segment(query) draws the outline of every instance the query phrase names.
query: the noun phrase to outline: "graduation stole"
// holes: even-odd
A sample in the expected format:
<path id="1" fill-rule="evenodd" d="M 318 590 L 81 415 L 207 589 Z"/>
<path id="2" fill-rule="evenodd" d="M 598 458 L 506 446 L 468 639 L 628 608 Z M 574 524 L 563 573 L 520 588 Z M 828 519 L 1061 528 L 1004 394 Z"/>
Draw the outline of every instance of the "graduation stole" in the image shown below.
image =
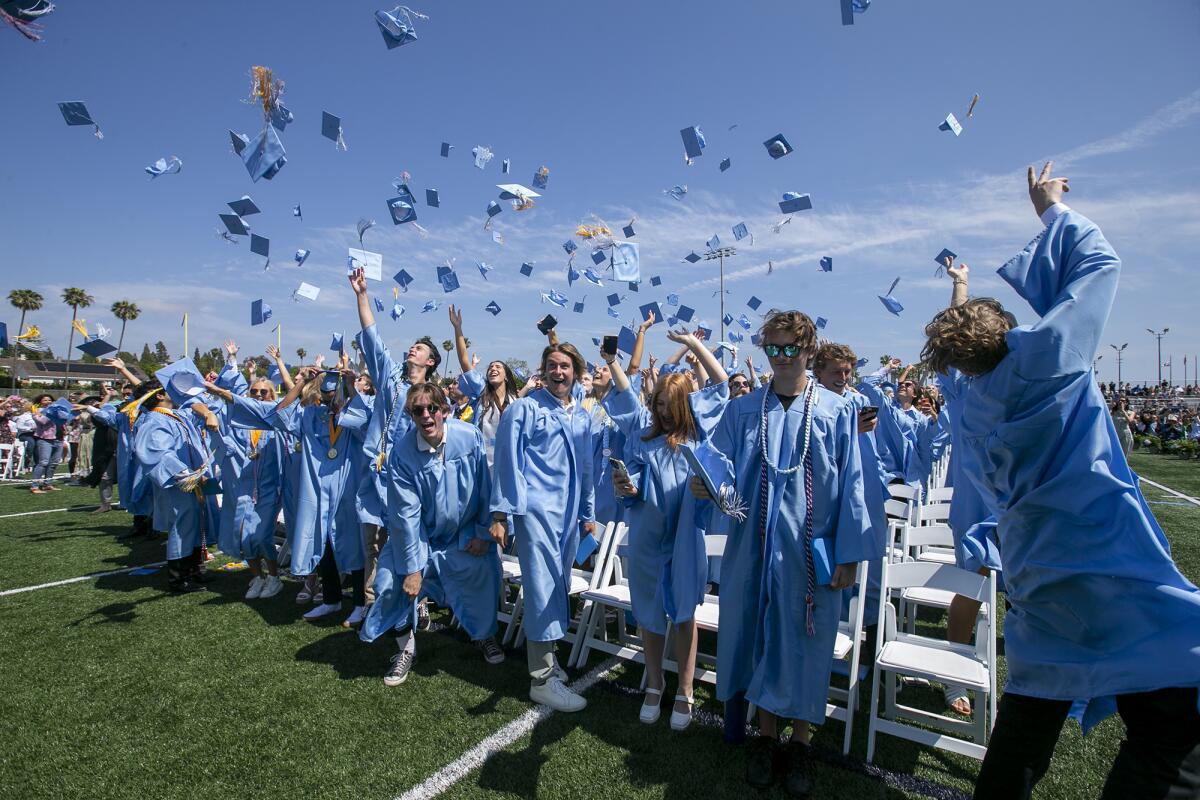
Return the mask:
<path id="1" fill-rule="evenodd" d="M 336 458 L 337 453 L 336 446 L 338 440 L 344 429 L 339 425 L 335 425 L 334 420 L 334 411 L 331 407 L 327 420 L 327 424 L 329 433 L 330 447 L 327 456 L 331 459 Z"/>
<path id="2" fill-rule="evenodd" d="M 761 409 L 759 438 L 762 457 L 762 468 L 760 478 L 760 499 L 759 528 L 764 550 L 764 569 L 765 565 L 765 552 L 769 538 L 768 532 L 770 473 L 787 476 L 804 468 L 805 510 L 805 535 L 804 546 L 807 583 L 806 601 L 806 633 L 809 637 L 815 634 L 815 624 L 814 617 L 816 573 L 813 551 L 813 465 L 810 445 L 813 411 L 816 404 L 815 381 L 810 378 L 803 396 L 804 408 L 803 437 L 800 464 L 783 470 L 770 463 L 767 434 L 767 404 L 769 397 L 773 395 L 773 378 L 764 392 Z"/>
<path id="3" fill-rule="evenodd" d="M 159 388 L 148 392 L 136 400 L 126 404 L 120 411 L 127 417 L 131 431 L 141 411 L 141 405 L 163 389 Z"/>
<path id="4" fill-rule="evenodd" d="M 393 394 L 393 398 L 392 403 L 385 416 L 384 421 L 380 435 L 380 439 L 378 448 L 379 453 L 375 460 L 374 468 L 378 472 L 382 472 L 386 456 L 386 451 L 387 433 L 390 427 L 390 424 L 396 410 L 400 395 L 398 390 L 400 387 L 399 382 Z"/>
<path id="5" fill-rule="evenodd" d="M 156 407 L 151 412 L 162 414 L 171 418 L 178 422 L 184 430 L 185 439 L 191 445 L 190 437 L 187 434 L 187 425 L 182 418 L 175 414 L 172 410 Z M 192 491 L 197 500 L 202 504 L 204 503 L 204 496 L 202 487 L 198 484 Z M 142 400 L 146 399 L 145 396 Z"/>

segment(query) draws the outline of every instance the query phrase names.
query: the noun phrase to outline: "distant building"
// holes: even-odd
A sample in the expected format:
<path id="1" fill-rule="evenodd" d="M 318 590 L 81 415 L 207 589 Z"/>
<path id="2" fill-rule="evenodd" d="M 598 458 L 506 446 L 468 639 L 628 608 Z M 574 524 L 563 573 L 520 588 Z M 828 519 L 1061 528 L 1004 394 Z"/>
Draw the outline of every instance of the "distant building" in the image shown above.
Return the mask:
<path id="1" fill-rule="evenodd" d="M 68 362 L 61 360 L 17 360 L 16 365 L 16 378 L 23 383 L 45 385 L 52 385 L 63 382 L 68 376 L 67 370 Z M 71 361 L 69 377 L 72 382 L 111 382 L 118 385 L 126 380 L 115 367 L 97 363 L 87 363 L 80 361 Z M 125 367 L 141 381 L 147 378 L 137 364 L 130 364 Z"/>

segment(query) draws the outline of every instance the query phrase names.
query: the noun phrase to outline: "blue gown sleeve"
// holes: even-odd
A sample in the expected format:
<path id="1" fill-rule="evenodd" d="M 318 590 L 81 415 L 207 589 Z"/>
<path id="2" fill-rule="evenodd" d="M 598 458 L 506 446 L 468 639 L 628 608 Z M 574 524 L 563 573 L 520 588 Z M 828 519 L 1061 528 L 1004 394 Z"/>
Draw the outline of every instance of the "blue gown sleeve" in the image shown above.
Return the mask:
<path id="1" fill-rule="evenodd" d="M 640 394 L 631 388 L 621 391 L 612 391 L 608 392 L 602 402 L 604 409 L 620 432 L 629 439 L 651 423 L 651 414 L 641 401 Z"/>
<path id="2" fill-rule="evenodd" d="M 100 407 L 92 415 L 92 419 L 96 422 L 106 427 L 117 427 L 118 408 L 116 404 L 109 403 Z"/>
<path id="3" fill-rule="evenodd" d="M 914 440 L 905 435 L 910 431 L 911 425 L 906 419 L 902 419 L 902 411 L 874 385 L 864 380 L 856 388 L 869 399 L 870 403 L 879 409 L 877 419 L 876 440 L 884 466 L 890 476 L 904 478 L 910 469 Z"/>
<path id="4" fill-rule="evenodd" d="M 847 403 L 840 412 L 836 420 L 835 438 L 838 444 L 839 508 L 836 527 L 835 560 L 838 564 L 851 564 L 881 557 L 866 511 L 863 483 L 863 474 L 857 434 L 857 410 L 855 404 Z"/>
<path id="5" fill-rule="evenodd" d="M 593 470 L 594 461 L 592 454 L 592 443 L 596 434 L 597 423 L 592 415 L 582 410 L 577 410 L 576 416 L 582 418 L 587 426 L 583 436 L 579 439 L 577 447 L 581 487 L 580 510 L 580 522 L 595 522 L 595 490 Z"/>
<path id="6" fill-rule="evenodd" d="M 1061 214 L 1020 253 L 998 270 L 998 274 L 1028 303 L 1042 319 L 1021 333 L 1022 342 L 1017 352 L 1026 378 L 1051 377 L 1090 370 L 1115 297 L 1120 271 L 1120 260 L 1097 226 L 1087 218 L 1071 209 Z"/>
<path id="7" fill-rule="evenodd" d="M 387 405 L 391 404 L 389 380 L 394 367 L 394 363 L 387 348 L 378 333 L 376 324 L 373 324 L 362 330 L 361 341 L 362 354 L 377 391 Z"/>
<path id="8" fill-rule="evenodd" d="M 235 394 L 228 410 L 228 421 L 234 427 L 252 430 L 271 430 L 275 428 L 272 419 L 277 403 L 261 401 Z"/>
<path id="9" fill-rule="evenodd" d="M 394 555 L 399 563 L 401 575 L 406 576 L 412 573 L 423 571 L 428 559 L 427 546 L 422 536 L 421 499 L 415 482 L 406 470 L 398 470 L 393 482 L 394 494 L 389 495 L 389 508 L 388 522 L 389 534 L 396 540 Z"/>
<path id="10" fill-rule="evenodd" d="M 235 395 L 244 395 L 248 392 L 249 385 L 246 379 L 235 365 L 226 364 L 218 375 L 216 385 L 231 392 Z"/>
<path id="11" fill-rule="evenodd" d="M 494 482 L 491 487 L 490 510 L 520 517 L 527 513 L 527 486 L 524 480 L 524 450 L 535 421 L 536 410 L 530 401 L 519 400 L 508 408 L 501 418 L 496 434 L 493 462 Z"/>
<path id="12" fill-rule="evenodd" d="M 191 469 L 175 455 L 176 444 L 176 436 L 163 425 L 144 426 L 135 439 L 135 457 L 146 471 L 147 476 L 155 486 L 161 489 L 175 488 L 177 476 Z"/>
<path id="13" fill-rule="evenodd" d="M 355 396 L 347 406 L 343 409 L 338 418 L 337 424 L 351 433 L 356 441 L 361 442 L 364 436 L 372 414 L 372 409 L 367 403 L 362 394 Z"/>
<path id="14" fill-rule="evenodd" d="M 714 429 L 723 416 L 725 408 L 729 400 L 728 385 L 726 381 L 720 381 L 690 394 L 688 399 L 691 410 L 697 426 L 698 440 L 704 440 L 710 437 Z"/>
<path id="15" fill-rule="evenodd" d="M 648 469 L 645 444 L 641 438 L 642 430 L 636 430 L 634 434 L 627 437 L 624 452 L 624 459 L 630 478 L 631 483 L 637 492 L 634 496 L 617 499 L 622 499 L 628 504 L 645 501 L 645 495 L 648 478 L 647 473 Z"/>

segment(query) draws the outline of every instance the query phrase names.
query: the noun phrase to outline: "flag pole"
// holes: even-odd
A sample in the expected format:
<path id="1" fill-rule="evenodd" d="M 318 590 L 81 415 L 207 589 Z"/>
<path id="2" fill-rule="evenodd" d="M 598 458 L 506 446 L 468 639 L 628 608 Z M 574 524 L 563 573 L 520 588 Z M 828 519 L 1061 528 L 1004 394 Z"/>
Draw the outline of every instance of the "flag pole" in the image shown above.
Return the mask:
<path id="1" fill-rule="evenodd" d="M 185 312 L 182 323 L 184 340 L 184 348 L 183 357 L 188 357 L 188 314 Z"/>

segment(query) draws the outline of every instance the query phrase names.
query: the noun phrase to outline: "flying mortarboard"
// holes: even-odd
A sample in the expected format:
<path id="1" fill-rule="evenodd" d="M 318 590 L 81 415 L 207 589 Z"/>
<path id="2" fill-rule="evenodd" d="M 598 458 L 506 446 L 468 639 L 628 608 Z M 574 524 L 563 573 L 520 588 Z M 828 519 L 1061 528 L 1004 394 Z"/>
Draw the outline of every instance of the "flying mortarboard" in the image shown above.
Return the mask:
<path id="1" fill-rule="evenodd" d="M 639 283 L 634 281 L 627 282 L 628 289 L 632 292 L 637 293 L 640 291 L 639 287 Z"/>
<path id="2" fill-rule="evenodd" d="M 690 322 L 693 318 L 695 313 L 694 309 L 684 305 L 680 305 L 674 316 L 680 321 L 685 322 Z"/>
<path id="3" fill-rule="evenodd" d="M 679 306 L 680 300 L 678 293 L 669 293 L 667 296 L 666 301 L 669 306 L 675 307 Z"/>
<path id="4" fill-rule="evenodd" d="M 510 174 L 511 164 L 510 159 L 504 159 L 502 162 L 502 174 Z"/>
<path id="5" fill-rule="evenodd" d="M 262 324 L 272 316 L 272 309 L 266 304 L 264 300 L 260 299 L 252 302 L 251 311 L 251 325 L 254 326 Z"/>
<path id="6" fill-rule="evenodd" d="M 548 183 L 548 179 L 550 172 L 549 168 L 543 165 L 534 174 L 532 181 L 534 188 L 541 189 L 545 189 Z"/>
<path id="7" fill-rule="evenodd" d="M 817 329 L 820 330 L 824 329 L 827 325 L 828 321 L 826 318 L 818 316 L 816 319 L 815 324 Z"/>
<path id="8" fill-rule="evenodd" d="M 576 244 L 571 239 L 563 243 L 563 249 L 569 254 L 573 253 L 578 249 Z"/>
<path id="9" fill-rule="evenodd" d="M 695 263 L 701 260 L 701 256 L 700 256 L 693 251 L 687 256 L 685 256 L 683 260 L 690 263 Z"/>
<path id="10" fill-rule="evenodd" d="M 501 190 L 499 197 L 504 200 L 510 200 L 527 201 L 533 198 L 538 198 L 542 196 L 538 193 L 519 184 L 504 184 L 496 186 Z"/>
<path id="11" fill-rule="evenodd" d="M 720 163 L 719 168 L 721 172 L 727 171 L 731 165 L 731 158 L 724 158 Z"/>
<path id="12" fill-rule="evenodd" d="M 393 280 L 406 292 L 413 279 L 411 275 L 404 269 L 402 269 L 393 276 Z"/>
<path id="13" fill-rule="evenodd" d="M 153 165 L 145 167 L 145 170 L 153 179 L 166 174 L 175 174 L 181 171 L 183 163 L 177 156 L 171 156 L 168 158 L 158 158 Z"/>
<path id="14" fill-rule="evenodd" d="M 249 137 L 244 134 L 234 132 L 232 129 L 227 132 L 229 133 L 232 145 L 236 154 L 240 156 L 249 143 Z"/>
<path id="15" fill-rule="evenodd" d="M 102 338 L 98 336 L 86 340 L 75 347 L 86 354 L 96 358 L 100 358 L 109 353 L 114 352 L 118 349 Z"/>
<path id="16" fill-rule="evenodd" d="M 63 424 L 70 421 L 75 415 L 75 413 L 70 402 L 67 398 L 63 397 L 58 399 L 41 410 L 41 413 L 56 423 Z"/>
<path id="17" fill-rule="evenodd" d="M 749 319 L 745 314 L 740 314 L 737 321 L 741 327 L 745 330 L 749 331 L 753 325 Z"/>
<path id="18" fill-rule="evenodd" d="M 427 206 L 434 207 L 440 207 L 440 201 L 439 194 L 437 189 L 426 189 L 426 200 Z"/>
<path id="19" fill-rule="evenodd" d="M 640 265 L 639 244 L 631 242 L 614 242 L 612 253 L 612 265 L 615 279 L 621 281 L 628 281 L 635 282 L 640 281 Z"/>
<path id="20" fill-rule="evenodd" d="M 605 310 L 609 316 L 615 319 L 620 319 L 620 313 L 613 307 L 609 307 Z"/>
<path id="21" fill-rule="evenodd" d="M 294 296 L 316 301 L 318 297 L 321 289 L 306 282 L 301 282 L 300 286 L 294 291 Z"/>
<path id="22" fill-rule="evenodd" d="M 93 125 L 94 129 L 94 135 L 99 139 L 104 139 L 103 134 L 99 126 L 92 118 L 83 102 L 77 101 L 59 102 L 58 104 L 67 126 Z"/>
<path id="23" fill-rule="evenodd" d="M 632 354 L 634 348 L 636 343 L 636 336 L 632 329 L 623 325 L 618 334 L 618 349 L 628 354 Z"/>
<path id="24" fill-rule="evenodd" d="M 700 332 L 700 338 L 703 340 L 708 340 L 711 336 L 713 332 L 706 322 L 699 322 L 697 328 Z"/>
<path id="25" fill-rule="evenodd" d="M 269 239 L 252 233 L 250 239 L 250 249 L 252 253 L 269 258 Z"/>
<path id="26" fill-rule="evenodd" d="M 286 152 L 278 135 L 273 127 L 268 126 L 241 150 L 241 156 L 252 181 L 256 182 L 261 179 L 271 180 L 286 163 Z"/>
<path id="27" fill-rule="evenodd" d="M 743 222 L 734 226 L 732 230 L 735 240 L 739 241 L 750 235 L 746 224 Z"/>
<path id="28" fill-rule="evenodd" d="M 487 281 L 487 273 L 493 269 L 493 267 L 485 262 L 476 261 L 476 265 L 482 277 Z"/>
<path id="29" fill-rule="evenodd" d="M 436 267 L 438 280 L 443 289 L 444 293 L 450 293 L 460 288 L 460 284 L 456 274 L 451 267 L 445 266 Z"/>
<path id="30" fill-rule="evenodd" d="M 623 227 L 622 232 L 626 239 L 631 238 L 636 235 L 633 224 L 631 223 Z"/>
<path id="31" fill-rule="evenodd" d="M 310 254 L 309 250 L 301 248 L 296 251 L 294 255 L 294 260 L 297 266 L 302 266 Z"/>
<path id="32" fill-rule="evenodd" d="M 778 159 L 792 152 L 794 148 L 789 143 L 782 133 L 765 141 L 764 145 L 769 155 L 774 159 Z"/>
<path id="33" fill-rule="evenodd" d="M 606 297 L 609 307 L 618 305 L 621 301 L 620 295 L 616 293 L 612 293 Z"/>
<path id="34" fill-rule="evenodd" d="M 820 259 L 819 266 L 820 270 L 824 272 L 832 272 L 833 268 L 833 261 L 831 257 L 823 257 Z"/>
<path id="35" fill-rule="evenodd" d="M 271 105 L 269 112 L 269 116 L 271 125 L 281 132 L 285 131 L 287 125 L 294 121 L 294 114 L 284 106 L 281 99 L 277 98 Z"/>
<path id="36" fill-rule="evenodd" d="M 706 143 L 703 133 L 698 126 L 693 126 L 681 130 L 680 132 L 683 142 L 686 156 L 690 160 L 701 156 Z"/>
<path id="37" fill-rule="evenodd" d="M 344 349 L 344 333 L 340 332 L 336 332 L 332 334 L 331 341 L 329 348 L 329 351 L 341 353 Z"/>
<path id="38" fill-rule="evenodd" d="M 481 145 L 472 148 L 472 153 L 474 160 L 474 165 L 482 171 L 494 156 L 489 147 Z"/>
<path id="39" fill-rule="evenodd" d="M 726 313 L 722 319 L 724 325 L 728 326 L 733 323 L 734 319 L 730 314 Z"/>
<path id="40" fill-rule="evenodd" d="M 494 231 L 491 233 L 493 242 L 502 245 L 504 244 L 504 238 L 503 234 L 499 231 Z"/>
<path id="41" fill-rule="evenodd" d="M 894 290 L 900 279 L 898 276 L 891 285 L 887 293 L 883 296 L 878 297 L 888 311 L 898 316 L 903 309 L 903 306 L 891 296 L 893 290 Z"/>
<path id="42" fill-rule="evenodd" d="M 340 118 L 323 110 L 322 119 L 321 132 L 322 136 L 335 142 L 335 149 L 340 149 L 344 151 L 347 149 L 344 141 Z"/>
<path id="43" fill-rule="evenodd" d="M 663 321 L 664 317 L 661 308 L 657 302 L 652 302 L 638 308 L 643 321 L 650 319 L 650 313 L 654 313 L 655 325 Z"/>
<path id="44" fill-rule="evenodd" d="M 486 211 L 489 218 L 498 215 L 503 210 L 499 203 L 494 200 L 489 202 Z"/>
<path id="45" fill-rule="evenodd" d="M 568 298 L 564 295 L 556 290 L 552 290 L 547 293 L 543 291 L 542 296 L 543 301 L 547 301 L 561 308 L 565 308 Z"/>
<path id="46" fill-rule="evenodd" d="M 536 323 L 537 330 L 544 335 L 546 335 L 557 326 L 558 322 L 556 318 L 551 314 L 547 314 Z"/>
<path id="47" fill-rule="evenodd" d="M 454 147 L 452 144 L 446 142 L 442 142 L 440 149 L 440 155 L 443 157 L 448 158 L 450 154 L 450 150 Z"/>
<path id="48" fill-rule="evenodd" d="M 377 298 L 373 298 L 375 308 L 376 312 L 381 313 L 384 311 L 384 304 Z"/>
<path id="49" fill-rule="evenodd" d="M 403 6 L 398 6 L 390 12 L 378 10 L 374 13 L 376 21 L 386 45 L 389 50 L 393 49 L 418 39 L 413 22 L 413 17 L 424 20 L 429 18 Z"/>
<path id="50" fill-rule="evenodd" d="M 219 214 L 219 217 L 229 232 L 234 235 L 249 235 L 250 229 L 238 215 L 234 214 Z"/>
<path id="51" fill-rule="evenodd" d="M 584 308 L 586 296 L 585 296 L 584 300 L 576 301 L 573 305 L 573 311 L 576 313 L 584 313 Z"/>
<path id="52" fill-rule="evenodd" d="M 533 265 L 528 262 L 524 262 L 521 266 L 519 272 L 523 275 L 527 277 L 531 276 L 533 271 Z"/>
<path id="53" fill-rule="evenodd" d="M 398 320 L 405 314 L 405 307 L 396 300 L 393 305 L 390 315 L 393 320 Z"/>
<path id="54" fill-rule="evenodd" d="M 720 240 L 718 235 L 714 234 L 706 243 L 706 245 L 710 250 L 714 250 L 720 247 Z"/>
<path id="55" fill-rule="evenodd" d="M 682 201 L 683 197 L 687 194 L 688 190 L 687 185 L 676 185 L 664 191 L 664 193 L 670 196 L 678 201 Z"/>
<path id="56" fill-rule="evenodd" d="M 755 296 L 751 296 L 751 297 L 747 302 L 747 306 L 752 310 L 757 310 L 761 305 L 761 300 Z"/>
<path id="57" fill-rule="evenodd" d="M 603 286 L 603 280 L 592 268 L 585 268 L 583 275 L 584 279 L 596 286 L 601 287 Z"/>
<path id="58" fill-rule="evenodd" d="M 434 300 L 427 300 L 423 305 L 422 309 L 422 313 L 425 313 L 437 310 L 441 305 L 440 301 Z"/>
<path id="59" fill-rule="evenodd" d="M 390 215 L 395 225 L 413 222 L 418 218 L 415 209 L 415 199 L 407 186 L 400 184 L 398 195 L 387 201 Z"/>
<path id="60" fill-rule="evenodd" d="M 730 342 L 736 343 L 740 343 L 744 341 L 744 335 L 740 332 L 733 330 L 727 331 L 727 337 Z"/>
<path id="61" fill-rule="evenodd" d="M 952 113 L 947 116 L 943 122 L 938 125 L 938 130 L 951 132 L 957 137 L 961 135 L 962 127 L 953 113 Z"/>
<path id="62" fill-rule="evenodd" d="M 652 276 L 650 279 L 650 285 L 653 287 L 657 287 L 661 286 L 662 280 L 660 276 Z"/>
<path id="63" fill-rule="evenodd" d="M 484 309 L 494 316 L 499 315 L 501 308 L 495 301 L 491 301 Z"/>
<path id="64" fill-rule="evenodd" d="M 302 220 L 301 206 L 298 203 L 292 210 L 292 215 Z"/>
<path id="65" fill-rule="evenodd" d="M 590 255 L 593 263 L 598 265 L 604 262 L 607 257 L 602 250 L 596 248 Z"/>
<path id="66" fill-rule="evenodd" d="M 226 203 L 239 217 L 243 217 L 255 214 L 260 213 L 260 209 L 249 196 L 244 196 L 237 200 Z"/>
<path id="67" fill-rule="evenodd" d="M 812 208 L 811 196 L 807 194 L 801 194 L 789 191 L 783 194 L 783 198 L 779 203 L 779 207 L 782 213 L 788 214 L 810 209 Z"/>

